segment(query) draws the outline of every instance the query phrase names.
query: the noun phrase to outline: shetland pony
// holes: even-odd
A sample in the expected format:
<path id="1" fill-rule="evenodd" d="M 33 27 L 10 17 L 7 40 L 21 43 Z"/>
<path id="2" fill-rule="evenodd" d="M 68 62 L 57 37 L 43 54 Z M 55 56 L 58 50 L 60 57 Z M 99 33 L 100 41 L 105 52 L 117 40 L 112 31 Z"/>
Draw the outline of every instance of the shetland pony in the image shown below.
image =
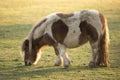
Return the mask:
<path id="1" fill-rule="evenodd" d="M 69 67 L 70 63 L 70 61 L 67 53 L 66 52 L 66 48 L 76 48 L 84 44 L 89 41 L 92 51 L 92 57 L 88 65 L 90 67 L 100 66 L 104 66 L 106 67 L 109 65 L 108 60 L 108 51 L 109 35 L 107 23 L 107 21 L 103 14 L 95 10 L 82 10 L 70 14 L 56 13 L 51 14 L 46 17 L 33 27 L 30 33 L 29 34 L 25 39 L 22 44 L 21 50 L 24 54 L 24 62 L 26 66 L 29 66 L 37 63 L 41 56 L 41 48 L 46 45 L 52 46 L 54 48 L 57 58 L 55 64 L 55 66 L 59 66 L 62 64 L 62 60 L 63 62 L 64 67 Z"/>

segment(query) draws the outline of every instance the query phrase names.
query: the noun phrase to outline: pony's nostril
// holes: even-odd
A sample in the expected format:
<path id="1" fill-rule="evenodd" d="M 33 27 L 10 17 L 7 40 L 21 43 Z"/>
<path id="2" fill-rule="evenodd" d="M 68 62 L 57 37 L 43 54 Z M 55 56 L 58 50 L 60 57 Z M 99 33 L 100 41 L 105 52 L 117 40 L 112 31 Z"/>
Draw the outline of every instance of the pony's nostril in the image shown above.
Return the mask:
<path id="1" fill-rule="evenodd" d="M 28 64 L 29 66 L 32 65 L 30 62 Z"/>
<path id="2" fill-rule="evenodd" d="M 30 62 L 25 61 L 25 66 L 31 66 L 33 64 Z"/>
<path id="3" fill-rule="evenodd" d="M 27 66 L 27 61 L 25 61 L 25 66 Z"/>

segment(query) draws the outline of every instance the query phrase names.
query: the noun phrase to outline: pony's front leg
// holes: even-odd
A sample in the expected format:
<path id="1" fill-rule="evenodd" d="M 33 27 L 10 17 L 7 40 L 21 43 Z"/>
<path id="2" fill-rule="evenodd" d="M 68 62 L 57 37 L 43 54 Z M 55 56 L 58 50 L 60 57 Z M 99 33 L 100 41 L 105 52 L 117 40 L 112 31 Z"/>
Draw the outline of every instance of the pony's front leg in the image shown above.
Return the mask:
<path id="1" fill-rule="evenodd" d="M 62 59 L 61 55 L 57 55 L 56 61 L 54 65 L 55 66 L 60 66 L 62 63 L 63 62 Z"/>
<path id="2" fill-rule="evenodd" d="M 70 66 L 70 61 L 67 53 L 61 53 L 62 58 L 63 56 L 64 67 L 66 68 Z"/>
<path id="3" fill-rule="evenodd" d="M 98 53 L 98 42 L 94 42 L 96 43 L 91 43 L 92 53 L 92 57 L 89 63 L 88 67 L 91 68 L 95 67 L 96 65 L 96 60 Z"/>
<path id="4" fill-rule="evenodd" d="M 57 57 L 56 60 L 55 64 L 53 65 L 56 66 L 60 66 L 61 65 L 63 61 L 62 62 L 62 58 L 56 45 L 55 44 L 54 49 L 55 53 Z"/>
<path id="5" fill-rule="evenodd" d="M 66 49 L 64 45 L 58 44 L 57 48 L 56 48 L 59 55 L 58 56 L 56 63 L 59 64 L 61 61 L 61 56 L 63 59 L 65 69 L 67 67 L 69 67 L 70 63 L 70 61 L 66 52 Z"/>

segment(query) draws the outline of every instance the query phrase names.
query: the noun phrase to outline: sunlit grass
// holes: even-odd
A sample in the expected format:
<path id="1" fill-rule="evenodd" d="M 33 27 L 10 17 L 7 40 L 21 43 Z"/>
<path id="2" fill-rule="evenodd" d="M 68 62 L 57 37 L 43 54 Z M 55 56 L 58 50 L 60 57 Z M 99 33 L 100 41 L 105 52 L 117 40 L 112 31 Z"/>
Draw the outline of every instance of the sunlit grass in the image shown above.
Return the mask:
<path id="1" fill-rule="evenodd" d="M 33 0 L 35 1 L 31 0 L 30 1 L 28 0 L 5 0 L 0 2 L 0 21 L 1 25 L 15 24 L 19 24 L 23 23 L 27 24 L 29 23 L 33 23 L 39 20 L 45 16 L 53 12 L 68 12 L 66 13 L 76 11 L 84 9 L 95 9 L 100 10 L 100 11 L 105 13 L 107 16 L 108 17 L 115 16 L 116 18 L 119 16 L 119 12 L 117 15 L 108 14 L 107 12 L 116 13 L 116 10 L 120 10 L 119 7 L 119 5 L 120 1 L 118 0 L 91 0 L 93 1 L 89 0 L 80 0 L 82 1 L 76 0 L 49 0 L 51 1 L 47 0 Z M 29 18 L 30 16 L 30 20 Z"/>
<path id="2" fill-rule="evenodd" d="M 120 48 L 119 50 L 120 44 L 120 15 L 120 9 L 119 4 L 120 6 L 120 1 L 118 0 L 4 0 L 0 1 L 0 80 L 78 80 L 82 79 L 91 80 L 119 80 L 120 78 L 120 57 L 119 59 L 120 53 Z M 43 50 L 43 54 L 41 59 L 36 66 L 26 67 L 24 65 L 23 58 L 20 54 L 20 46 L 24 38 L 28 35 L 29 31 L 34 24 L 43 18 L 47 15 L 54 12 L 61 12 L 70 13 L 76 11 L 82 10 L 84 9 L 96 9 L 103 13 L 107 17 L 110 31 L 110 39 L 109 54 L 111 66 L 107 68 L 100 68 L 102 67 L 92 69 L 88 69 L 87 65 L 88 65 L 90 59 L 91 53 L 90 45 L 88 43 L 84 45 L 79 48 L 72 49 L 68 49 L 67 51 L 70 57 L 72 63 L 70 68 L 66 69 L 65 70 L 62 66 L 58 67 L 54 67 L 53 65 L 55 61 L 56 57 L 53 48 L 49 47 L 44 48 Z"/>

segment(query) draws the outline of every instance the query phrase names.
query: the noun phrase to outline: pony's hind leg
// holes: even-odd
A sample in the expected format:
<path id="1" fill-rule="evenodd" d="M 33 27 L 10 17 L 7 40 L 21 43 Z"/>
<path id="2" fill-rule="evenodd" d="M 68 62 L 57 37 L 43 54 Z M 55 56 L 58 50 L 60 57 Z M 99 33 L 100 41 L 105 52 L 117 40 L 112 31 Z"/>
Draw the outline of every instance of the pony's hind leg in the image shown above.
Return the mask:
<path id="1" fill-rule="evenodd" d="M 89 63 L 88 67 L 92 68 L 96 66 L 96 60 L 98 53 L 98 42 L 94 42 L 96 43 L 91 43 L 92 53 L 92 57 Z"/>
<path id="2" fill-rule="evenodd" d="M 64 66 L 66 68 L 66 67 L 69 67 L 70 64 L 70 61 L 66 52 L 66 49 L 64 45 L 58 44 L 57 47 L 55 48 L 55 52 L 57 52 L 59 54 L 57 55 L 58 56 L 55 64 L 57 66 L 60 65 L 62 63 L 62 58 L 63 58 Z M 61 57 L 63 57 L 61 58 Z"/>

